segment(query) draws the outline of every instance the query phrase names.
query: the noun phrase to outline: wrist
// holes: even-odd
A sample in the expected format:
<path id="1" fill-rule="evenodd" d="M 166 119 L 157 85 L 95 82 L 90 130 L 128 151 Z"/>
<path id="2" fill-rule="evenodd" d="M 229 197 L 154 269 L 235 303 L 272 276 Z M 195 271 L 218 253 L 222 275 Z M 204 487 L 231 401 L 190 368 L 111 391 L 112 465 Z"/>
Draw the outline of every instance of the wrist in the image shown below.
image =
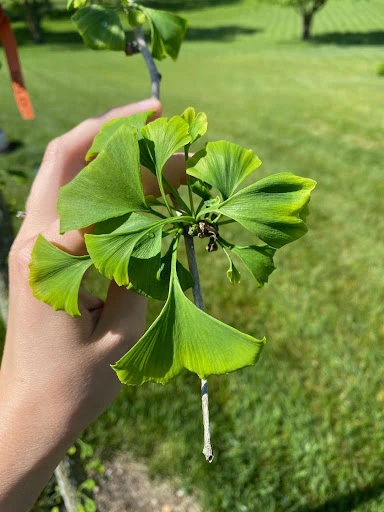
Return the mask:
<path id="1" fill-rule="evenodd" d="M 45 403 L 34 400 L 31 395 L 27 396 L 6 392 L 3 388 L 0 397 L 0 429 L 1 433 L 0 446 L 0 508 L 2 512 L 26 511 L 30 509 L 74 438 L 76 438 L 76 433 L 72 432 L 68 425 L 53 407 L 47 407 Z"/>

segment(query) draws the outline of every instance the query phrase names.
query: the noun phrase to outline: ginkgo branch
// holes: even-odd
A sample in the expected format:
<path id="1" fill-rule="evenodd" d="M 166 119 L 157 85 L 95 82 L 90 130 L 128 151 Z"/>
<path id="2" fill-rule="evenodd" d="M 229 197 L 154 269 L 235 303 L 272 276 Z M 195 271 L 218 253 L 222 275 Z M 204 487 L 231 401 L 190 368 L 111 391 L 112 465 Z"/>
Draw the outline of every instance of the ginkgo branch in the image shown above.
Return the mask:
<path id="1" fill-rule="evenodd" d="M 193 294 L 195 305 L 204 312 L 204 306 L 196 258 L 194 246 L 194 241 L 192 236 L 185 234 L 184 236 L 189 268 L 194 280 L 193 290 Z M 205 379 L 201 379 L 201 386 L 202 408 L 203 417 L 204 437 L 204 442 L 203 453 L 207 461 L 211 463 L 214 457 L 210 437 L 209 405 L 208 396 L 208 383 Z"/>
<path id="2" fill-rule="evenodd" d="M 157 68 L 156 64 L 149 50 L 144 37 L 143 31 L 141 26 L 139 26 L 134 29 L 134 35 L 140 51 L 143 57 L 147 67 L 150 75 L 151 85 L 151 96 L 155 98 L 160 99 L 160 89 L 161 75 Z M 129 0 L 129 3 L 132 4 L 134 0 Z"/>

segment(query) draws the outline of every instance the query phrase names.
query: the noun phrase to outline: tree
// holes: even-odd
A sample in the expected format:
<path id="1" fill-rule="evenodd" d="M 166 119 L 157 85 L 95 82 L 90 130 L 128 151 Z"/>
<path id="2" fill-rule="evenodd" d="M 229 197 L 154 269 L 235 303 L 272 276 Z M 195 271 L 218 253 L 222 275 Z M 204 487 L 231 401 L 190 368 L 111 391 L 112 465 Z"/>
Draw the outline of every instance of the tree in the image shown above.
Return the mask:
<path id="1" fill-rule="evenodd" d="M 314 17 L 318 11 L 322 9 L 328 1 L 326 0 L 269 0 L 269 3 L 273 3 L 281 5 L 287 7 L 292 7 L 301 15 L 302 19 L 302 40 L 306 41 L 310 39 L 311 33 L 311 29 Z"/>
<path id="2" fill-rule="evenodd" d="M 51 12 L 52 9 L 51 0 L 5 0 L 3 4 L 6 11 L 12 21 L 19 20 L 24 20 L 30 32 L 34 42 L 37 44 L 43 43 L 44 38 L 43 29 L 41 23 L 44 17 Z"/>

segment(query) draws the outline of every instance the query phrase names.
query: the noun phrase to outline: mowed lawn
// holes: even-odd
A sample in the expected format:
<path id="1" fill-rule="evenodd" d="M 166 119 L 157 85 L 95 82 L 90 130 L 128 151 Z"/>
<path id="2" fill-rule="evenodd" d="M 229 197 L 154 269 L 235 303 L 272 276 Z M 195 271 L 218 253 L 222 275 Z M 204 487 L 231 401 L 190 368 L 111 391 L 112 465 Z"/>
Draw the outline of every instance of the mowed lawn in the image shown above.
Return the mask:
<path id="1" fill-rule="evenodd" d="M 84 438 L 98 448 L 102 458 L 111 457 L 116 450 L 128 450 L 135 457 L 143 457 L 154 474 L 176 477 L 185 489 L 197 492 L 204 512 L 384 512 L 384 504 L 384 128 L 384 79 L 374 74 L 379 63 L 384 60 L 384 5 L 382 1 L 331 0 L 315 21 L 313 43 L 300 42 L 300 20 L 294 12 L 248 1 L 235 3 L 227 0 L 210 9 L 185 11 L 192 27 L 177 63 L 161 62 L 164 114 L 172 115 L 191 105 L 209 115 L 209 140 L 224 138 L 253 149 L 264 162 L 257 176 L 288 170 L 318 181 L 312 200 L 308 236 L 277 252 L 276 270 L 265 287 L 259 290 L 243 269 L 243 282 L 235 287 L 226 280 L 227 259 L 218 253 L 208 254 L 199 248 L 201 274 L 207 311 L 230 324 L 268 342 L 257 366 L 231 375 L 209 378 L 213 444 L 216 456 L 212 465 L 207 465 L 202 454 L 202 432 L 198 378 L 184 374 L 166 387 L 155 385 L 124 389 L 114 405 L 86 431 Z M 0 161 L 0 168 L 27 170 L 37 166 L 48 141 L 85 118 L 118 104 L 144 98 L 150 89 L 141 59 L 86 50 L 67 21 L 47 21 L 48 44 L 37 48 L 25 42 L 20 51 L 26 80 L 36 108 L 37 120 L 28 123 L 19 120 L 4 68 L 0 73 L 0 123 L 10 138 L 23 140 L 24 148 Z M 249 242 L 251 238 L 228 227 L 225 237 Z M 21 194 L 10 181 L 6 192 L 22 207 Z M 159 305 L 151 307 L 151 319 Z"/>

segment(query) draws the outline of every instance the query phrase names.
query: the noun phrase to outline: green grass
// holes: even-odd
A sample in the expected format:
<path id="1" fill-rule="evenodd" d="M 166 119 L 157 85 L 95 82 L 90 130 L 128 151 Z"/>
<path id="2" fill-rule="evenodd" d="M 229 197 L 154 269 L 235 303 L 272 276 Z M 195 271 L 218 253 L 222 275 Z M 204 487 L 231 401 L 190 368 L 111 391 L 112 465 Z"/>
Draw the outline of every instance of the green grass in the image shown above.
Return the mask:
<path id="1" fill-rule="evenodd" d="M 264 163 L 258 176 L 286 169 L 319 181 L 311 203 L 310 232 L 305 238 L 279 251 L 276 271 L 261 291 L 248 278 L 235 288 L 225 280 L 226 258 L 198 251 L 207 311 L 256 337 L 267 336 L 268 343 L 257 367 L 227 376 L 210 378 L 212 433 L 216 459 L 210 467 L 203 460 L 199 383 L 194 376 L 184 376 L 165 387 L 153 385 L 125 389 L 112 407 L 86 431 L 86 438 L 101 448 L 104 458 L 121 448 L 146 459 L 154 473 L 181 477 L 187 489 L 197 488 L 205 512 L 382 512 L 384 508 L 384 373 L 383 356 L 384 276 L 383 81 L 375 72 L 383 58 L 384 8 L 382 2 L 331 1 L 315 20 L 313 43 L 300 43 L 300 20 L 294 12 L 249 2 L 218 2 L 217 8 L 187 11 L 192 30 L 177 63 L 162 62 L 164 110 L 167 115 L 178 113 L 191 104 L 208 114 L 210 140 L 224 138 L 254 149 Z M 0 160 L 0 166 L 25 170 L 37 166 L 48 141 L 88 116 L 97 114 L 114 105 L 146 97 L 149 89 L 144 65 L 138 57 L 127 60 L 118 54 L 96 53 L 82 48 L 70 24 L 60 19 L 45 22 L 50 34 L 47 46 L 31 47 L 25 39 L 21 54 L 26 80 L 35 105 L 37 120 L 29 123 L 19 120 L 4 69 L 0 72 L 0 126 L 5 127 L 8 137 L 24 141 L 24 149 Z M 7 193 L 22 205 L 20 194 L 9 185 Z M 234 238 L 242 236 L 227 229 Z"/>

